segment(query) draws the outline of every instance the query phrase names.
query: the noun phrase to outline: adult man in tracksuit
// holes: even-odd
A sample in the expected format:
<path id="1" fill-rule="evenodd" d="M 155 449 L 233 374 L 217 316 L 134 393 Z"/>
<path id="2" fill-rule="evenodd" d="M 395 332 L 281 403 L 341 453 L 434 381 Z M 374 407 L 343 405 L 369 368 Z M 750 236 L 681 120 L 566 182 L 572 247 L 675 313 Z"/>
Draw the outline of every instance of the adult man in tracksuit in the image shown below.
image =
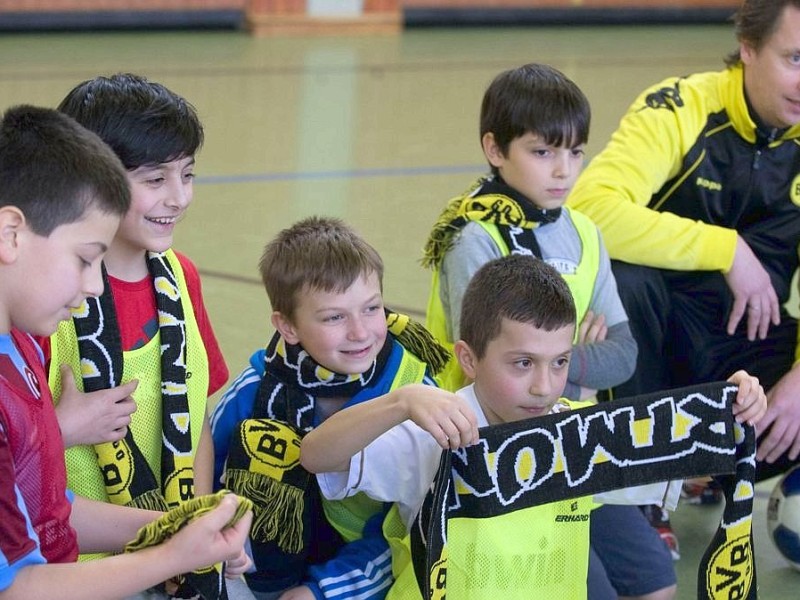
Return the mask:
<path id="1" fill-rule="evenodd" d="M 606 148 L 591 162 L 577 182 L 568 203 L 594 220 L 603 234 L 639 352 L 637 371 L 628 383 L 615 390 L 616 398 L 703 381 L 724 379 L 725 375 L 742 367 L 758 377 L 768 393 L 769 409 L 758 425 L 758 478 L 765 479 L 795 464 L 800 453 L 800 367 L 797 363 L 797 322 L 782 309 L 790 294 L 791 278 L 797 269 L 800 238 L 800 0 L 744 0 L 735 18 L 739 49 L 728 57 L 725 71 L 670 78 L 644 91 L 631 106 Z"/>

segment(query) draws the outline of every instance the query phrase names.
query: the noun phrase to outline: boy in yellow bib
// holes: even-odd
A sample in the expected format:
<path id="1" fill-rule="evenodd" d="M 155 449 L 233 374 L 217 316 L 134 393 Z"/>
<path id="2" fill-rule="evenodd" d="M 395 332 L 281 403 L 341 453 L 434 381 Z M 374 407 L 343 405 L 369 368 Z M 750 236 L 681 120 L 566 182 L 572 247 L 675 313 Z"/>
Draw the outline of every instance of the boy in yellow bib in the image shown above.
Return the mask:
<path id="1" fill-rule="evenodd" d="M 582 214 L 563 206 L 582 168 L 590 124 L 590 105 L 576 84 L 551 66 L 528 64 L 498 74 L 484 93 L 480 116 L 480 140 L 492 173 L 474 183 L 464 194 L 450 201 L 435 225 L 426 246 L 424 264 L 434 270 L 427 315 L 427 326 L 440 342 L 451 348 L 458 335 L 462 299 L 466 286 L 479 267 L 490 260 L 510 254 L 531 254 L 554 267 L 567 282 L 575 303 L 577 329 L 563 397 L 580 401 L 627 380 L 636 366 L 637 351 L 601 236 L 593 222 Z M 643 516 L 632 506 L 607 505 L 596 511 L 592 523 L 591 600 L 608 600 L 620 596 L 655 600 L 672 599 L 676 581 L 672 559 Z M 444 388 L 455 390 L 467 383 L 454 358 L 439 381 Z"/>
<path id="2" fill-rule="evenodd" d="M 130 73 L 90 79 L 72 88 L 58 108 L 101 137 L 113 149 L 125 167 L 132 202 L 103 261 L 104 292 L 99 298 L 87 300 L 49 339 L 49 380 L 65 440 L 68 486 L 76 492 L 99 501 L 163 511 L 212 491 L 213 449 L 206 409 L 208 396 L 224 384 L 229 374 L 204 307 L 198 272 L 191 260 L 172 249 L 174 230 L 192 202 L 195 156 L 203 141 L 203 129 L 194 108 L 185 99 L 159 84 Z"/>
<path id="3" fill-rule="evenodd" d="M 460 365 L 474 383 L 449 396 L 409 396 L 405 399 L 385 397 L 341 411 L 306 436 L 301 447 L 301 461 L 308 470 L 317 472 L 321 490 L 329 498 L 341 498 L 361 491 L 379 500 L 396 502 L 398 517 L 408 531 L 421 506 L 436 472 L 442 448 L 454 449 L 470 445 L 478 439 L 477 427 L 515 422 L 568 410 L 587 404 L 564 399 L 562 395 L 567 377 L 575 327 L 575 308 L 568 288 L 555 269 L 532 257 L 515 255 L 491 261 L 479 269 L 465 292 L 461 318 L 461 338 L 454 347 Z M 594 503 L 591 498 L 555 502 L 468 524 L 473 534 L 454 536 L 449 540 L 447 591 L 450 596 L 463 599 L 530 598 L 586 598 L 589 551 L 589 513 Z M 393 544 L 393 567 L 399 576 L 388 598 L 420 598 L 420 594 L 407 549 L 404 544 Z M 737 417 L 749 420 L 760 416 L 767 406 L 758 382 L 741 371 L 731 379 L 740 385 L 736 403 L 742 408 Z M 512 574 L 494 587 L 497 563 L 534 572 L 521 578 Z M 482 580 L 473 576 L 481 565 L 474 562 L 477 554 L 489 561 L 488 576 Z M 506 581 L 533 580 L 532 586 L 513 588 Z M 416 470 L 417 476 L 399 480 L 397 472 Z M 456 571 L 471 573 L 463 578 L 455 575 Z M 401 539 L 403 527 L 394 530 Z M 465 539 L 477 540 L 477 544 L 464 543 Z"/>

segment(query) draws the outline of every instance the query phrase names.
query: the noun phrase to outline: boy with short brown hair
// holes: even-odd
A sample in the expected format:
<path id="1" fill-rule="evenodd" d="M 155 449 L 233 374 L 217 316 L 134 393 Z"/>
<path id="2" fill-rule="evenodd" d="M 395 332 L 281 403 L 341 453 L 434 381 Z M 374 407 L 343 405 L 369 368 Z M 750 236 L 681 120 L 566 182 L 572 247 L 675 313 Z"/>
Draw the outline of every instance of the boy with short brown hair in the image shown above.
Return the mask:
<path id="1" fill-rule="evenodd" d="M 332 597 L 358 589 L 361 598 L 382 599 L 392 582 L 390 551 L 380 529 L 386 507 L 364 496 L 340 502 L 326 502 L 320 498 L 314 477 L 295 464 L 302 437 L 345 406 L 361 404 L 382 396 L 403 396 L 408 383 L 423 383 L 424 394 L 444 394 L 434 387 L 432 373 L 442 367 L 447 354 L 420 325 L 384 309 L 382 293 L 383 263 L 375 249 L 338 218 L 309 217 L 285 229 L 266 245 L 259 267 L 272 308 L 271 321 L 276 331 L 268 346 L 253 353 L 249 366 L 234 380 L 213 411 L 211 421 L 215 452 L 215 482 L 224 476 L 227 486 L 255 501 L 256 517 L 251 539 L 256 571 L 245 577 L 258 600 Z M 257 464 L 271 464 L 271 477 L 264 477 Z"/>

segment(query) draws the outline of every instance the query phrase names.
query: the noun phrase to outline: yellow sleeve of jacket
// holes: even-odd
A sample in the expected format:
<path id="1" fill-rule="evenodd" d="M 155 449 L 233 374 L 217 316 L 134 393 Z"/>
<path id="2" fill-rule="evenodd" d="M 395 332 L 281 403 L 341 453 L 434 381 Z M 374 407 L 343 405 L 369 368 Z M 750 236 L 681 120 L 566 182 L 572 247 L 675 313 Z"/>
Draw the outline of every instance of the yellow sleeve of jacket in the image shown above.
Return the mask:
<path id="1" fill-rule="evenodd" d="M 732 70 L 719 73 L 703 73 L 684 78 L 670 78 L 645 90 L 631 105 L 605 149 L 593 159 L 579 179 L 568 201 L 569 205 L 589 216 L 599 226 L 611 258 L 644 265 L 677 270 L 717 270 L 726 272 L 731 268 L 737 243 L 736 231 L 648 208 L 651 199 L 665 184 L 679 173 L 684 156 L 702 134 L 708 115 L 723 108 L 723 99 L 730 98 L 731 76 Z M 677 82 L 680 86 L 681 106 L 672 105 L 656 108 L 648 105 L 648 96 L 664 88 L 673 88 Z M 742 86 L 740 69 L 738 73 L 738 85 Z"/>

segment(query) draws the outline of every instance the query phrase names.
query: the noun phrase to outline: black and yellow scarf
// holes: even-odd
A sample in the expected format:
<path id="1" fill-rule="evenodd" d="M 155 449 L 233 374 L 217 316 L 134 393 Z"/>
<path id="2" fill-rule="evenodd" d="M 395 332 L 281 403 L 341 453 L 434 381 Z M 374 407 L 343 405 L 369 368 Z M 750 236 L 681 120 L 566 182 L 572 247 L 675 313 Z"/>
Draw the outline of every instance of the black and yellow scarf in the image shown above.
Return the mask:
<path id="1" fill-rule="evenodd" d="M 538 226 L 556 221 L 560 216 L 561 208 L 547 210 L 539 209 L 526 197 L 504 183 L 498 175 L 477 180 L 465 194 L 450 201 L 437 220 L 425 245 L 422 263 L 425 268 L 438 268 L 448 250 L 452 247 L 455 234 L 471 221 L 492 223 L 497 227 L 511 254 L 532 254 L 541 259 L 541 253 L 534 231 Z"/>
<path id="2" fill-rule="evenodd" d="M 113 503 L 152 510 L 167 511 L 194 497 L 194 470 L 186 376 L 186 326 L 178 281 L 164 253 L 147 253 L 147 264 L 154 286 L 158 318 L 161 353 L 162 428 L 161 481 L 157 482 L 153 472 L 129 430 L 121 441 L 94 445 L 109 500 Z M 123 370 L 123 350 L 114 302 L 106 271 L 103 267 L 104 293 L 98 298 L 87 298 L 81 311 L 72 312 L 76 330 L 84 391 L 89 392 L 120 386 Z M 216 583 L 217 576 L 211 573 L 206 575 L 188 574 L 192 584 L 206 599 L 226 597 L 224 582 Z"/>
<path id="3" fill-rule="evenodd" d="M 163 543 L 185 526 L 217 507 L 229 490 L 222 490 L 214 494 L 199 496 L 182 503 L 140 529 L 134 539 L 126 545 L 124 551 L 128 553 Z M 227 593 L 222 570 L 216 564 L 198 570 L 186 576 L 189 582 L 182 583 L 173 597 L 178 599 L 199 597 L 208 600 L 227 600 Z M 226 528 L 235 525 L 252 507 L 252 503 L 246 498 L 238 497 L 236 511 L 227 524 Z"/>
<path id="4" fill-rule="evenodd" d="M 673 479 L 719 474 L 727 502 L 719 527 L 700 563 L 696 595 L 701 600 L 752 599 L 756 598 L 756 576 L 751 525 L 755 470 L 755 434 L 753 428 L 736 423 L 731 409 L 738 389 L 729 383 L 713 383 L 635 397 L 573 411 L 518 422 L 482 428 L 480 443 L 460 451 L 443 453 L 434 486 L 411 530 L 412 554 L 416 578 L 424 599 L 444 599 L 447 586 L 447 520 L 489 518 L 555 501 L 593 495 L 601 492 Z M 487 465 L 497 465 L 491 473 Z"/>
<path id="5" fill-rule="evenodd" d="M 130 430 L 121 442 L 99 444 L 95 446 L 99 467 L 103 473 L 108 497 L 112 503 L 164 511 L 193 496 L 193 465 L 186 378 L 186 328 L 178 282 L 164 254 L 148 253 L 147 264 L 154 286 L 158 318 L 161 349 L 162 426 L 161 481 L 156 483 L 153 473 L 137 445 Z M 84 391 L 88 392 L 120 386 L 123 369 L 123 352 L 113 297 L 104 271 L 104 293 L 98 298 L 87 298 L 84 312 L 72 313 L 77 335 Z"/>
<path id="6" fill-rule="evenodd" d="M 216 508 L 225 496 L 231 492 L 227 490 L 221 490 L 216 493 L 196 497 L 170 510 L 157 519 L 147 524 L 138 531 L 136 537 L 125 546 L 124 551 L 128 553 L 161 544 L 173 536 L 185 526 Z M 234 526 L 252 507 L 252 503 L 245 498 L 237 497 L 237 507 L 235 512 L 224 528 Z"/>
<path id="7" fill-rule="evenodd" d="M 314 425 L 317 398 L 352 398 L 375 383 L 381 376 L 391 352 L 393 339 L 429 366 L 432 372 L 438 372 L 446 362 L 448 354 L 423 327 L 401 314 L 387 312 L 388 335 L 372 366 L 362 374 L 342 374 L 333 372 L 318 364 L 301 346 L 288 344 L 276 332 L 265 352 L 265 371 L 256 396 L 253 417 L 242 422 L 232 436 L 226 467 L 226 486 L 236 493 L 251 499 L 254 504 L 254 518 L 251 534 L 253 541 L 264 543 L 276 541 L 281 551 L 298 554 L 304 546 L 303 513 L 308 493 L 318 494 L 315 477 L 302 468 L 299 461 L 300 440 Z"/>

